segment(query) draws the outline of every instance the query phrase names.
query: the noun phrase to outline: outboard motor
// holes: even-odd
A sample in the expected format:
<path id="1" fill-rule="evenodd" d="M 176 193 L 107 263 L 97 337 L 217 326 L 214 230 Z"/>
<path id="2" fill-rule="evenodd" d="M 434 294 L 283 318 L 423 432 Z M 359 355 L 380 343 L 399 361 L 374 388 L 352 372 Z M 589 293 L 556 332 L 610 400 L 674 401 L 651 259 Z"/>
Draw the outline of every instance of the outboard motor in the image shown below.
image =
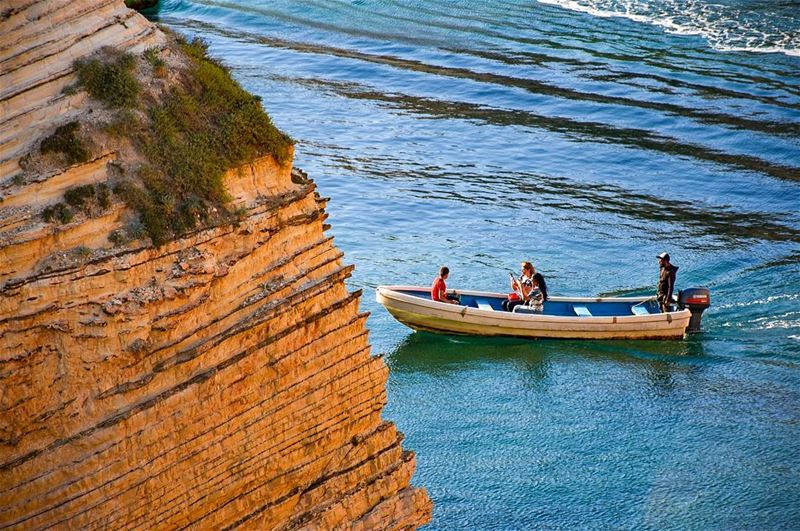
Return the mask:
<path id="1" fill-rule="evenodd" d="M 701 331 L 700 325 L 703 312 L 710 306 L 710 292 L 708 288 L 700 287 L 693 287 L 682 290 L 678 292 L 678 306 L 680 310 L 687 308 L 691 311 L 691 316 L 689 324 L 687 328 L 687 332 L 694 333 Z"/>

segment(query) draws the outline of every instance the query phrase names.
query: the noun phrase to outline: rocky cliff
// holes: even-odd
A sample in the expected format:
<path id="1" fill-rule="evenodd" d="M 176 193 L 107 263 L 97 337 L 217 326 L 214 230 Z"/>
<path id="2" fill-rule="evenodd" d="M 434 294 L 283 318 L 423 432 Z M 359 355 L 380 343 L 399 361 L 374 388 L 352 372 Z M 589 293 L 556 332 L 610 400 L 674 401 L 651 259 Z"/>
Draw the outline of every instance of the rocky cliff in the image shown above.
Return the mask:
<path id="1" fill-rule="evenodd" d="M 164 67 L 187 60 L 171 38 L 117 0 L 10 1 L 0 10 L 0 527 L 134 528 L 167 527 L 290 529 L 327 528 L 402 529 L 420 526 L 430 518 L 431 503 L 424 491 L 410 486 L 415 456 L 401 447 L 402 436 L 390 422 L 381 420 L 387 370 L 381 359 L 371 355 L 358 293 L 349 293 L 343 283 L 352 270 L 325 232 L 325 200 L 301 171 L 291 169 L 291 158 L 263 154 L 224 172 L 225 210 L 236 217 L 206 216 L 156 246 L 144 231 L 131 230 L 143 214 L 116 189 L 143 161 L 136 143 L 99 125 L 112 115 L 76 84 L 75 62 L 109 47 L 138 56 L 157 49 Z M 155 99 L 174 80 L 168 75 L 148 89 Z M 69 135 L 78 127 L 85 144 Z"/>

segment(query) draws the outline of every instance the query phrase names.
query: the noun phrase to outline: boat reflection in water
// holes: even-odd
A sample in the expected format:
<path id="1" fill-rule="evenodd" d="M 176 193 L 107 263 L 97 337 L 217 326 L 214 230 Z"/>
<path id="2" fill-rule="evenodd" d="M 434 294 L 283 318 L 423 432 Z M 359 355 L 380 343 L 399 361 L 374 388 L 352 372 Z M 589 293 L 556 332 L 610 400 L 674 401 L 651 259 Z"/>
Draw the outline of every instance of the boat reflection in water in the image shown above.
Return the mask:
<path id="1" fill-rule="evenodd" d="M 562 373 L 564 364 L 597 367 L 596 362 L 601 362 L 602 367 L 616 367 L 626 373 L 637 372 L 653 393 L 658 395 L 669 394 L 674 389 L 676 376 L 680 380 L 691 379 L 693 374 L 701 372 L 706 365 L 724 361 L 720 358 L 707 356 L 702 342 L 695 335 L 683 342 L 670 342 L 633 340 L 622 343 L 618 341 L 603 341 L 559 340 L 536 342 L 514 338 L 466 338 L 422 332 L 408 335 L 387 357 L 393 373 L 414 374 L 445 378 L 473 371 L 484 374 L 487 369 L 511 368 L 513 373 L 523 377 L 525 387 L 537 388 L 551 379 L 551 372 Z"/>

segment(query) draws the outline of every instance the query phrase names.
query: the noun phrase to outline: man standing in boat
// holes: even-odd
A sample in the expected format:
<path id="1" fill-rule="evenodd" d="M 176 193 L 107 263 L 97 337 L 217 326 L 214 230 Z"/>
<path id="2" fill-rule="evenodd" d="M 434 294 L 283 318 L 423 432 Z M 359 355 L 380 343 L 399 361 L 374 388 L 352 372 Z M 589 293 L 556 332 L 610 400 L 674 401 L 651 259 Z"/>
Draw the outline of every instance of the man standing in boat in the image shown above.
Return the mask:
<path id="1" fill-rule="evenodd" d="M 431 291 L 432 300 L 452 304 L 459 304 L 458 300 L 454 299 L 447 295 L 446 290 L 447 290 L 445 282 L 449 275 L 449 268 L 443 265 L 440 269 L 439 276 L 434 281 Z"/>
<path id="2" fill-rule="evenodd" d="M 660 265 L 659 278 L 657 289 L 657 298 L 662 312 L 669 312 L 672 308 L 672 301 L 673 293 L 678 267 L 671 264 L 669 253 L 663 252 L 657 256 Z"/>

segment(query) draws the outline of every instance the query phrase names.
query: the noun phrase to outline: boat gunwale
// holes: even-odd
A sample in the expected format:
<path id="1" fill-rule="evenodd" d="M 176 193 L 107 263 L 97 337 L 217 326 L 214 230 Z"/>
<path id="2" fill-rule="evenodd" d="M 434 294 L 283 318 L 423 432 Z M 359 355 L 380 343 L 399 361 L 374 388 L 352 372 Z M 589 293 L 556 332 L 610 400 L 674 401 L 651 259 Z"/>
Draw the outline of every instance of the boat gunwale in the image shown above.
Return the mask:
<path id="1" fill-rule="evenodd" d="M 535 321 L 557 323 L 563 323 L 590 322 L 596 324 L 644 323 L 665 321 L 669 323 L 684 320 L 688 321 L 692 313 L 687 309 L 663 313 L 640 315 L 598 316 L 563 316 L 526 313 L 522 314 L 495 310 L 487 310 L 460 305 L 456 306 L 450 304 L 401 293 L 401 291 L 411 291 L 430 292 L 429 287 L 392 285 L 376 287 L 376 294 L 387 299 L 394 299 L 400 302 L 449 313 L 462 318 L 467 314 L 479 317 L 487 317 L 505 322 L 514 321 L 521 323 L 528 323 Z M 653 299 L 653 296 L 621 297 L 554 297 L 547 299 L 556 302 L 576 302 L 581 303 L 590 302 L 629 302 L 636 303 Z M 506 294 L 481 291 L 448 289 L 448 293 L 497 298 L 505 298 Z"/>

